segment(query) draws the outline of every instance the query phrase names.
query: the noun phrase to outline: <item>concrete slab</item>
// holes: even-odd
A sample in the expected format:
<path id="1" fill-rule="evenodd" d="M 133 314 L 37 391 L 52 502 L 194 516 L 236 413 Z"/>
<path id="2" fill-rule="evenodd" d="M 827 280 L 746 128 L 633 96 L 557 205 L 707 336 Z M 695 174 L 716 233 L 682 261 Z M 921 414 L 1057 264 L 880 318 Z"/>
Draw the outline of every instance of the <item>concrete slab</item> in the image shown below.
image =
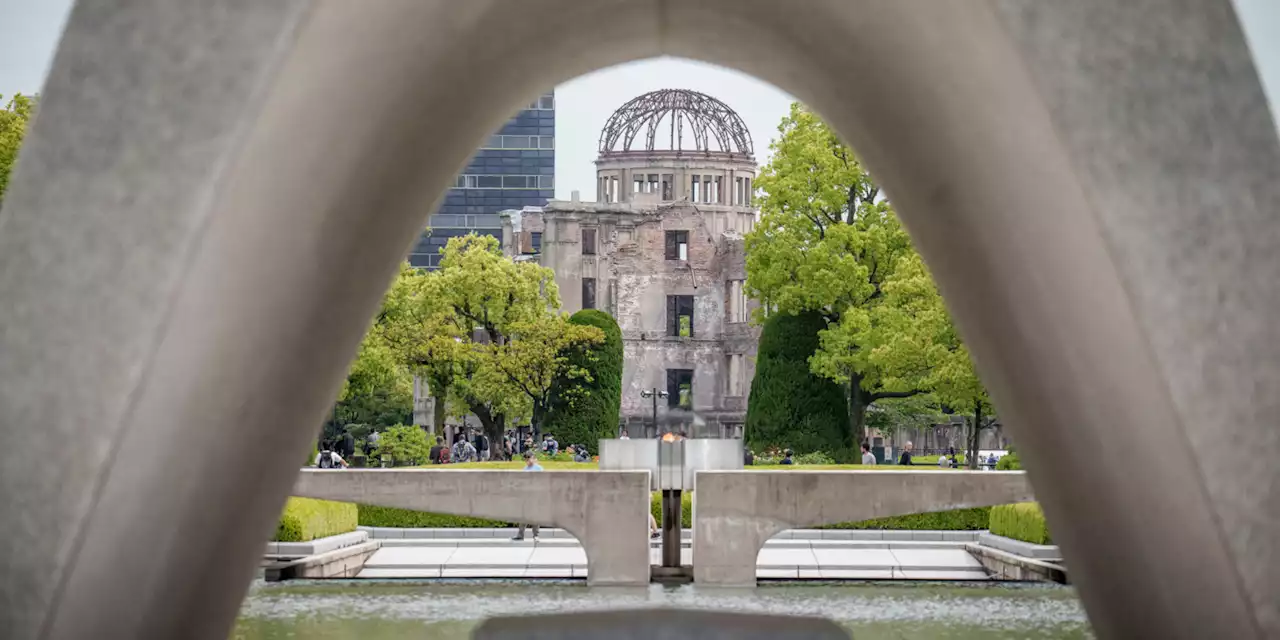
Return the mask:
<path id="1" fill-rule="evenodd" d="M 815 549 L 811 552 L 814 557 L 816 569 L 888 569 L 901 564 L 898 558 L 887 549 L 860 549 L 855 551 L 830 549 Z"/>
<path id="2" fill-rule="evenodd" d="M 771 538 L 794 539 L 800 528 L 916 513 L 1019 502 L 1033 498 L 1030 486 L 1023 472 L 931 472 L 909 470 L 875 471 L 791 471 L 784 473 L 757 471 L 704 471 L 697 473 L 698 499 L 694 513 L 695 582 L 718 586 L 749 586 L 755 582 L 754 564 L 759 564 L 761 550 Z M 931 538 L 941 543 L 941 533 L 923 532 L 911 535 L 913 541 Z M 875 499 L 848 499 L 852 496 L 875 496 Z"/>
<path id="3" fill-rule="evenodd" d="M 897 560 L 897 566 L 907 568 L 913 567 L 943 570 L 958 569 L 981 570 L 982 566 L 970 553 L 962 548 L 954 550 L 920 549 L 913 550 L 903 549 L 893 549 L 889 551 Z"/>
<path id="4" fill-rule="evenodd" d="M 382 547 L 366 561 L 365 566 L 369 568 L 409 568 L 424 565 L 445 565 L 458 549 L 450 547 Z"/>
<path id="5" fill-rule="evenodd" d="M 787 567 L 812 566 L 817 564 L 813 551 L 808 548 L 799 549 L 789 548 L 765 548 L 758 553 L 756 565 L 762 567 Z"/>
<path id="6" fill-rule="evenodd" d="M 584 550 L 580 547 L 542 546 L 538 545 L 526 562 L 528 567 L 543 567 L 570 566 L 576 564 L 588 564 L 587 556 Z"/>
<path id="7" fill-rule="evenodd" d="M 497 566 L 523 566 L 528 565 L 535 551 L 534 547 L 530 546 L 491 547 L 473 547 L 467 546 L 456 548 L 446 563 L 446 567 L 452 567 L 464 565 L 475 565 L 492 567 Z M 584 563 L 586 554 L 582 554 Z"/>
<path id="8" fill-rule="evenodd" d="M 592 568 L 590 583 L 605 585 L 640 585 L 649 583 L 647 516 L 650 500 L 648 471 L 601 471 L 590 473 L 555 471 L 532 474 L 509 470 L 458 470 L 414 469 L 410 470 L 348 470 L 340 473 L 323 470 L 303 470 L 298 476 L 292 493 L 300 496 L 543 525 L 546 538 L 578 539 Z M 435 531 L 435 537 L 477 538 L 493 536 L 485 531 L 460 529 Z M 576 497 L 571 501 L 559 499 L 567 494 Z"/>

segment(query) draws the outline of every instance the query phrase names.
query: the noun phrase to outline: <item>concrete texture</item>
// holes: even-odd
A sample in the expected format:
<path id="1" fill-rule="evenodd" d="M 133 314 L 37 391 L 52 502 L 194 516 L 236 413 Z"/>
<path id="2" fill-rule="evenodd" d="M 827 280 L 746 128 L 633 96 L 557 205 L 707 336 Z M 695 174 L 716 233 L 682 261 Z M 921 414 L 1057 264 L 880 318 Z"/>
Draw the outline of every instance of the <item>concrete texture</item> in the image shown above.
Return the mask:
<path id="1" fill-rule="evenodd" d="M 1018 502 L 1032 499 L 1031 489 L 1024 472 L 806 471 L 750 471 L 724 472 L 704 471 L 697 474 L 698 491 L 694 493 L 694 578 L 697 583 L 712 586 L 754 586 L 756 577 L 753 561 L 769 538 L 789 529 L 908 514 Z"/>
<path id="2" fill-rule="evenodd" d="M 1070 584 L 1066 569 L 1059 563 L 1024 556 L 984 545 L 969 544 L 965 546 L 970 557 L 980 564 L 995 580 L 1052 582 L 1063 584 Z"/>
<path id="3" fill-rule="evenodd" d="M 988 532 L 983 532 L 976 539 L 977 544 L 987 547 L 996 549 L 1024 557 L 1053 562 L 1058 562 L 1062 560 L 1062 554 L 1060 548 L 1055 545 L 1039 545 L 992 534 Z"/>
<path id="4" fill-rule="evenodd" d="M 741 437 L 760 328 L 747 323 L 753 305 L 740 295 L 746 277 L 742 235 L 754 225 L 755 213 L 751 206 L 689 203 L 681 190 L 669 202 L 645 194 L 619 204 L 552 201 L 540 210 L 519 213 L 521 232 L 542 231 L 541 265 L 554 269 L 564 311 L 574 312 L 582 308 L 582 278 L 595 279 L 596 307 L 616 317 L 623 337 L 624 361 L 621 415 L 632 438 L 655 437 L 660 431 L 685 429 L 697 437 Z M 677 157 L 667 152 L 632 152 L 625 162 L 646 166 L 655 176 L 672 172 L 688 185 L 687 165 L 716 164 L 716 168 L 697 168 L 694 172 L 732 177 L 735 166 L 754 168 L 754 162 L 728 164 L 687 152 Z M 658 400 L 659 431 L 654 431 L 652 401 L 641 396 L 642 391 L 655 388 L 668 392 L 667 370 L 692 370 L 691 408 L 706 424 L 695 428 L 690 411 L 670 406 L 670 399 Z M 667 296 L 690 296 L 693 304 L 692 337 L 669 336 Z M 665 234 L 669 231 L 687 232 L 687 260 L 666 260 Z M 511 218 L 504 220 L 504 245 L 509 254 L 519 249 Z M 596 253 L 583 255 L 582 230 L 596 230 Z M 629 170 L 624 170 L 625 185 L 631 189 Z"/>
<path id="5" fill-rule="evenodd" d="M 1280 143 L 1230 0 L 929 1 L 765 0 L 496 0 L 466 3 L 206 0 L 93 0 L 73 9 L 0 215 L 0 411 L 6 435 L 24 445 L 0 451 L 1 627 L 18 640 L 89 637 L 225 639 L 317 423 L 333 400 L 383 291 L 440 195 L 477 145 L 514 110 L 547 87 L 597 68 L 664 54 L 723 63 L 776 84 L 814 107 L 855 147 L 886 191 L 929 265 L 1029 470 L 1099 638 L 1258 638 L 1280 636 L 1280 437 L 1273 420 L 1280 412 L 1280 252 L 1276 252 L 1280 198 Z"/>
<path id="6" fill-rule="evenodd" d="M 292 495 L 306 497 L 560 527 L 580 541 L 586 554 L 582 562 L 590 566 L 590 585 L 632 585 L 649 583 L 648 535 L 649 473 L 644 471 L 588 472 L 547 471 L 543 472 L 417 469 L 413 470 L 301 470 Z M 541 556 L 554 551 L 535 550 L 530 566 L 538 564 Z"/>
<path id="7" fill-rule="evenodd" d="M 421 538 L 380 539 L 381 547 L 364 565 L 358 578 L 518 577 L 529 578 L 590 577 L 585 554 L 577 541 L 571 538 L 543 538 L 536 543 L 531 540 L 515 542 L 502 538 Z M 767 541 L 755 560 L 756 577 L 803 579 L 927 579 L 918 577 L 927 573 L 929 579 L 962 580 L 987 579 L 987 574 L 966 548 L 967 542 L 906 542 L 776 539 Z M 649 561 L 652 566 L 661 564 L 660 540 L 650 544 Z M 691 546 L 686 542 L 681 551 L 682 564 L 695 564 Z"/>

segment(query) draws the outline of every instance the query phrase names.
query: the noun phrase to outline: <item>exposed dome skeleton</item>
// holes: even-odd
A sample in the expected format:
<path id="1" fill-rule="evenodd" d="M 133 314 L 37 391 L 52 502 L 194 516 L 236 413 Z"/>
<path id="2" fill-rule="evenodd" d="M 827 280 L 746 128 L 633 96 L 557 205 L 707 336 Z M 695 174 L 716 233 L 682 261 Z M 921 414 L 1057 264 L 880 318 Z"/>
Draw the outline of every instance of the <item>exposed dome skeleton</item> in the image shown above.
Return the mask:
<path id="1" fill-rule="evenodd" d="M 695 91 L 678 89 L 664 89 L 647 93 L 630 100 L 615 111 L 607 121 L 601 133 L 598 150 L 602 156 L 617 153 L 663 150 L 720 153 L 753 156 L 753 145 L 750 133 L 740 116 L 720 100 Z M 661 145 L 665 137 L 666 147 Z"/>

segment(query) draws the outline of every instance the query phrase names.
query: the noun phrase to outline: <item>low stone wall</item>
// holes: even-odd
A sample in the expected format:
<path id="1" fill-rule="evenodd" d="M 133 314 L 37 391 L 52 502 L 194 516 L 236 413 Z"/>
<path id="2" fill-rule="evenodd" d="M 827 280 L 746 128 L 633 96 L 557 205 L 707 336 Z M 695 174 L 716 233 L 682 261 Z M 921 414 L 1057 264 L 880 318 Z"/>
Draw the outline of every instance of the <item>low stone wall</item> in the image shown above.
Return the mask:
<path id="1" fill-rule="evenodd" d="M 1060 548 L 1055 545 L 1040 545 L 993 534 L 989 532 L 983 532 L 977 538 L 976 542 L 983 546 L 996 549 L 1019 556 L 1049 562 L 1060 562 L 1063 558 Z"/>
<path id="2" fill-rule="evenodd" d="M 292 495 L 564 528 L 581 542 L 588 559 L 590 585 L 648 585 L 650 572 L 648 525 L 650 506 L 650 480 L 648 471 L 601 471 L 589 473 L 569 471 L 463 470 L 405 469 L 399 470 L 301 470 Z"/>
<path id="3" fill-rule="evenodd" d="M 366 562 L 380 547 L 380 543 L 376 541 L 369 541 L 351 546 L 342 547 L 318 554 L 291 561 L 270 564 L 264 568 L 264 579 L 269 581 L 296 579 L 353 578 L 362 570 Z"/>
<path id="4" fill-rule="evenodd" d="M 699 471 L 694 496 L 694 575 L 696 583 L 720 586 L 752 586 L 756 584 L 755 560 L 764 543 L 773 536 L 790 529 L 893 516 L 1027 501 L 1033 497 L 1024 472 L 846 471 L 751 471 Z"/>
<path id="5" fill-rule="evenodd" d="M 991 575 L 992 579 L 1010 581 L 1056 582 L 1062 584 L 1069 584 L 1066 569 L 1060 565 L 1017 555 L 998 549 L 978 544 L 966 544 L 965 548 Z"/>

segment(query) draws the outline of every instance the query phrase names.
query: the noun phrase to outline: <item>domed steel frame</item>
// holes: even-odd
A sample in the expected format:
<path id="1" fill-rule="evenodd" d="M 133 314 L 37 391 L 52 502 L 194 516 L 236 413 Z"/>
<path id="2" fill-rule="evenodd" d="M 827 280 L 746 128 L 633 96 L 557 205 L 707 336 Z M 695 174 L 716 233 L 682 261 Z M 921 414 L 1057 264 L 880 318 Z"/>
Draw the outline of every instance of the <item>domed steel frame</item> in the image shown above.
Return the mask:
<path id="1" fill-rule="evenodd" d="M 643 94 L 625 103 L 611 115 L 601 132 L 598 151 L 602 154 L 635 151 L 671 150 L 675 151 L 720 152 L 753 156 L 753 145 L 749 130 L 739 115 L 722 101 L 699 92 L 681 89 L 664 89 Z M 670 145 L 665 149 L 656 146 L 661 129 L 665 129 Z M 693 149 L 683 149 L 686 133 L 693 139 Z M 643 148 L 636 148 L 637 136 L 643 139 Z M 669 121 L 669 126 L 663 127 L 664 121 Z"/>

